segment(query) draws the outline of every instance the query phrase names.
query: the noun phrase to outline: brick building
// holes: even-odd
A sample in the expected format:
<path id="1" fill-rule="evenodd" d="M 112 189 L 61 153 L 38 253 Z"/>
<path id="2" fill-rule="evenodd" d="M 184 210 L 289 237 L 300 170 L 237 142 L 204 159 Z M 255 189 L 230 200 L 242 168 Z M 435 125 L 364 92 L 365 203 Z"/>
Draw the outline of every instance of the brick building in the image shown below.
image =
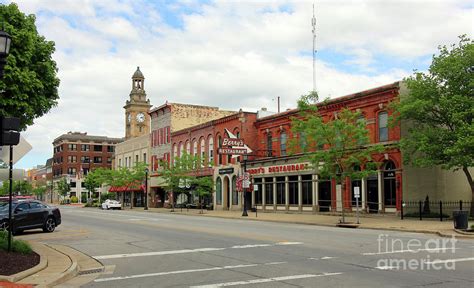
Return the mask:
<path id="1" fill-rule="evenodd" d="M 400 140 L 400 127 L 388 127 L 388 119 L 391 115 L 387 105 L 399 94 L 399 83 L 394 83 L 385 86 L 329 100 L 326 104 L 318 104 L 318 111 L 327 122 L 334 118 L 340 109 L 344 108 L 361 111 L 368 131 L 371 143 L 379 143 L 384 145 L 386 149 L 383 153 L 372 156 L 374 161 L 381 164 L 377 173 L 359 181 L 345 180 L 345 191 L 341 191 L 341 185 L 334 180 L 322 180 L 311 166 L 301 158 L 302 154 L 288 155 L 288 140 L 293 137 L 291 129 L 291 118 L 298 115 L 297 109 L 258 119 L 256 123 L 258 134 L 259 144 L 258 149 L 265 152 L 263 156 L 248 163 L 248 170 L 252 174 L 254 183 L 259 188 L 253 193 L 252 202 L 258 209 L 278 211 L 341 211 L 343 203 L 346 208 L 355 207 L 354 187 L 361 187 L 361 208 L 367 211 L 374 212 L 380 211 L 393 212 L 400 209 L 402 173 L 401 152 L 393 146 Z"/>
<path id="2" fill-rule="evenodd" d="M 70 182 L 71 190 L 69 197 L 76 196 L 81 202 L 89 197 L 85 188 L 82 184 L 85 175 L 90 171 L 97 168 L 111 168 L 112 159 L 115 149 L 115 145 L 124 140 L 121 138 L 111 138 L 104 136 L 99 136 L 87 135 L 87 133 L 73 132 L 69 132 L 54 139 L 53 144 L 54 150 L 53 155 L 52 174 L 54 183 L 57 183 L 60 179 L 65 178 Z"/>
<path id="3" fill-rule="evenodd" d="M 169 200 L 168 196 L 165 192 L 164 188 L 165 184 L 158 175 L 158 164 L 160 160 L 170 161 L 172 158 L 171 144 L 173 140 L 172 133 L 193 126 L 215 119 L 224 117 L 236 113 L 235 111 L 220 110 L 216 107 L 214 107 L 166 102 L 166 103 L 153 109 L 149 112 L 151 120 L 150 150 L 152 167 L 151 168 L 151 175 L 150 182 L 151 192 L 150 207 L 159 207 L 168 206 Z"/>
<path id="4" fill-rule="evenodd" d="M 230 210 L 240 209 L 242 203 L 242 196 L 235 190 L 237 177 L 240 172 L 242 157 L 231 158 L 231 155 L 220 155 L 217 149 L 222 148 L 223 138 L 230 138 L 228 131 L 238 138 L 243 140 L 250 149 L 257 147 L 257 136 L 254 124 L 257 119 L 257 113 L 240 111 L 231 115 L 210 121 L 172 133 L 172 158 L 179 157 L 185 152 L 191 155 L 198 155 L 203 159 L 212 163 L 211 167 L 198 168 L 196 172 L 197 176 L 212 176 L 217 188 L 213 205 L 222 209 Z M 184 199 L 188 202 L 193 202 L 198 199 Z M 190 190 L 189 197 L 192 194 Z"/>

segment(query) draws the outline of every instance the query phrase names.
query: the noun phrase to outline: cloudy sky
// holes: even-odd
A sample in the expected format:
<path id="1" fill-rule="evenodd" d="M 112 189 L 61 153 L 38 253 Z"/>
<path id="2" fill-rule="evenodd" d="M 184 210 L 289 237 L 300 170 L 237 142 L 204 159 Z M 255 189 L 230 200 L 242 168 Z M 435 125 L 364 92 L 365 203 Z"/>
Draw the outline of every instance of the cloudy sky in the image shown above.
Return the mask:
<path id="1" fill-rule="evenodd" d="M 280 95 L 282 110 L 295 107 L 299 96 L 312 90 L 312 36 L 311 31 L 312 1 L 227 1 L 77 0 L 16 0 L 22 12 L 36 14 L 39 33 L 56 43 L 57 50 L 53 56 L 59 67 L 58 75 L 61 81 L 59 105 L 34 123 L 23 135 L 33 146 L 33 150 L 16 164 L 16 168 L 28 168 L 44 163 L 52 154 L 52 142 L 54 138 L 69 131 L 81 131 L 93 135 L 124 137 L 124 103 L 128 99 L 131 86 L 131 76 L 138 65 L 145 76 L 145 88 L 153 106 L 159 106 L 166 101 L 217 106 L 223 109 L 255 111 L 262 107 L 275 111 L 277 107 L 276 98 Z M 456 43 L 458 35 L 467 34 L 472 38 L 474 13 L 471 1 L 370 1 L 328 0 L 316 2 L 317 34 L 317 89 L 322 97 L 336 97 L 400 80 L 411 74 L 414 69 L 426 70 L 438 45 Z"/>

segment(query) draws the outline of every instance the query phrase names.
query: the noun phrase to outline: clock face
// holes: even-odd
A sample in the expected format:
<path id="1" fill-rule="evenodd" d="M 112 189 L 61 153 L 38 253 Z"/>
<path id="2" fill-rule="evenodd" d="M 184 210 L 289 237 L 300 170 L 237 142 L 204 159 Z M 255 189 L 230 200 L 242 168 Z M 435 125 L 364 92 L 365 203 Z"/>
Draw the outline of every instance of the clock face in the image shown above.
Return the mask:
<path id="1" fill-rule="evenodd" d="M 142 113 L 138 113 L 136 116 L 137 121 L 141 123 L 145 121 L 145 115 Z"/>
<path id="2" fill-rule="evenodd" d="M 132 118 L 131 114 L 129 113 L 127 117 L 128 123 L 130 123 Z"/>

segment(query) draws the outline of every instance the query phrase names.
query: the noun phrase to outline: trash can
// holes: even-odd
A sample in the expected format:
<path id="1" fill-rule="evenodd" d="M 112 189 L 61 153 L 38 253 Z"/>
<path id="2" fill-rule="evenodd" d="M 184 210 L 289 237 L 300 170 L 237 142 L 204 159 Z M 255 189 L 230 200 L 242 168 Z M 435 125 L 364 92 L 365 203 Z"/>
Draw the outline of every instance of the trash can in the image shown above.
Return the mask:
<path id="1" fill-rule="evenodd" d="M 454 228 L 457 229 L 467 229 L 468 227 L 468 211 L 453 211 Z"/>

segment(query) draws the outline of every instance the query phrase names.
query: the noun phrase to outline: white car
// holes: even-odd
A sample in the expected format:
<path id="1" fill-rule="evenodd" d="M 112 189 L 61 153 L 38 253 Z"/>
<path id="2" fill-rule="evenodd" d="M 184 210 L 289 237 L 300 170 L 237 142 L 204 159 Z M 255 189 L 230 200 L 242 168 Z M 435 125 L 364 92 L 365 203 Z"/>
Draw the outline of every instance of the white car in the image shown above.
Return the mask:
<path id="1" fill-rule="evenodd" d="M 121 203 L 119 201 L 115 200 L 107 199 L 106 201 L 102 203 L 102 209 L 106 210 L 113 209 L 121 209 Z"/>

